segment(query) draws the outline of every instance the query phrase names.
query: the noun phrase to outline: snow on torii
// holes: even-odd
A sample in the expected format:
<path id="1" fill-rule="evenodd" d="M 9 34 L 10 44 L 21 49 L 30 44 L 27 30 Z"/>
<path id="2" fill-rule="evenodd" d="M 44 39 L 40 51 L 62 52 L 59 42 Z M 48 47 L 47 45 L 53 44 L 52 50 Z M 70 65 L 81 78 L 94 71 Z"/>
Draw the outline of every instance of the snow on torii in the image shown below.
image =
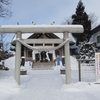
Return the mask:
<path id="1" fill-rule="evenodd" d="M 83 33 L 84 30 L 82 25 L 2 25 L 0 29 L 0 32 L 3 33 L 16 33 L 16 37 L 19 39 L 23 38 L 22 37 L 22 33 L 40 33 L 38 32 L 43 33 L 59 33 L 57 34 L 62 33 L 64 34 L 64 39 L 68 39 L 69 38 L 69 34 L 67 33 Z M 19 85 L 20 83 L 20 66 L 21 50 L 21 43 L 18 41 L 16 41 L 16 51 L 15 66 L 15 80 L 16 80 Z M 72 83 L 71 82 L 71 74 L 70 65 L 70 61 L 69 46 L 69 42 L 68 42 L 64 45 L 65 53 L 65 62 L 66 78 L 66 84 Z"/>

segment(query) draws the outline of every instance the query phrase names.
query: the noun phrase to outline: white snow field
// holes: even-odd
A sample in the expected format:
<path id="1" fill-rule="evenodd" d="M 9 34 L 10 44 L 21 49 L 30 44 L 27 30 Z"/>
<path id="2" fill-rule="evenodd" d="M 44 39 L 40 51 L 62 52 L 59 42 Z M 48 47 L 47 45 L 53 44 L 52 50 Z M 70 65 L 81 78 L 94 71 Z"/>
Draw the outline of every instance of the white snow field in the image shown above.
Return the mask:
<path id="1" fill-rule="evenodd" d="M 72 79 L 72 83 L 70 84 L 66 84 L 65 79 L 65 75 L 60 74 L 59 68 L 54 68 L 54 70 L 34 70 L 30 68 L 32 67 L 27 66 L 27 75 L 21 75 L 21 85 L 18 85 L 14 79 L 14 69 L 15 57 L 12 57 L 5 61 L 5 66 L 8 67 L 9 67 L 9 71 L 6 71 L 0 70 L 0 100 L 100 100 L 100 84 L 94 84 L 96 82 L 79 82 L 78 79 L 78 65 L 76 59 L 72 57 L 70 57 L 71 59 L 71 67 Z M 100 80 L 99 79 L 97 82 L 98 83 L 100 82 Z"/>

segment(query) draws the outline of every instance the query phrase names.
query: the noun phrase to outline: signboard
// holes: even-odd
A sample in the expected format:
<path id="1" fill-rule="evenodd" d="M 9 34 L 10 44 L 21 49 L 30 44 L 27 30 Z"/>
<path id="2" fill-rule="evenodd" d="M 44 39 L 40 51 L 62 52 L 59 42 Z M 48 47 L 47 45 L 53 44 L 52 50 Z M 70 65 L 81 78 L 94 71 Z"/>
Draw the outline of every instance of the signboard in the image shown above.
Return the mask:
<path id="1" fill-rule="evenodd" d="M 81 63 L 81 81 L 90 82 L 96 81 L 95 69 L 95 65 L 94 61 L 90 61 L 87 63 Z"/>
<path id="2" fill-rule="evenodd" d="M 99 76 L 100 74 L 100 53 L 95 53 L 95 62 L 96 72 L 96 76 Z"/>
<path id="3" fill-rule="evenodd" d="M 100 53 L 95 53 L 95 64 L 96 74 L 97 80 L 100 76 Z"/>

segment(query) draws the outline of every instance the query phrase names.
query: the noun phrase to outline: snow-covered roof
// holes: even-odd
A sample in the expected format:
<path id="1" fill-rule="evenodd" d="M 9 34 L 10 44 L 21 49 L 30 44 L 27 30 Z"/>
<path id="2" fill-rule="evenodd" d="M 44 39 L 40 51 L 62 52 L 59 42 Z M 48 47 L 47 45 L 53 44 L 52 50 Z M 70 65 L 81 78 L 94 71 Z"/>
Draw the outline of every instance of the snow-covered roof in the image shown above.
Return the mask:
<path id="1" fill-rule="evenodd" d="M 26 39 L 32 35 L 33 34 L 35 33 L 26 33 L 24 34 L 23 32 L 22 37 L 22 39 Z M 13 42 L 16 38 L 16 33 L 13 39 Z"/>
<path id="2" fill-rule="evenodd" d="M 70 41 L 75 43 L 76 41 L 74 37 L 73 38 L 72 33 L 69 33 L 69 39 Z M 56 35 L 61 39 L 63 39 L 63 33 L 53 33 Z"/>
<path id="3" fill-rule="evenodd" d="M 22 35 L 22 39 L 26 39 L 35 33 L 24 33 L 26 34 L 23 33 Z M 70 42 L 74 42 L 75 43 L 76 42 L 74 38 L 70 32 L 69 34 L 69 38 Z M 53 33 L 61 39 L 63 39 L 63 33 Z M 16 34 L 13 39 L 13 42 L 16 38 Z"/>

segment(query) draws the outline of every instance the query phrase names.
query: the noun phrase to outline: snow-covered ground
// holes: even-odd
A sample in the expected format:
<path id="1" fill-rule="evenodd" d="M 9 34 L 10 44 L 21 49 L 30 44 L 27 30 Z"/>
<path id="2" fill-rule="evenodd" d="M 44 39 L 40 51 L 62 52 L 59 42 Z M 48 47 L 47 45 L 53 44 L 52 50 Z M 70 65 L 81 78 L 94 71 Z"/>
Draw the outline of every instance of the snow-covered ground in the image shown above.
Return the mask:
<path id="1" fill-rule="evenodd" d="M 100 84 L 94 84 L 94 82 L 78 82 L 78 66 L 77 62 L 75 58 L 71 57 L 71 67 L 72 79 L 72 83 L 70 84 L 65 84 L 65 75 L 61 75 L 59 69 L 55 68 L 53 69 L 55 70 L 33 70 L 29 67 L 27 67 L 27 75 L 21 75 L 21 85 L 18 85 L 14 79 L 14 70 L 15 64 L 14 66 L 15 60 L 15 58 L 13 57 L 5 61 L 5 66 L 8 67 L 9 67 L 9 71 L 6 71 L 0 70 L 0 100 L 100 100 Z M 98 82 L 100 82 L 99 79 Z"/>

